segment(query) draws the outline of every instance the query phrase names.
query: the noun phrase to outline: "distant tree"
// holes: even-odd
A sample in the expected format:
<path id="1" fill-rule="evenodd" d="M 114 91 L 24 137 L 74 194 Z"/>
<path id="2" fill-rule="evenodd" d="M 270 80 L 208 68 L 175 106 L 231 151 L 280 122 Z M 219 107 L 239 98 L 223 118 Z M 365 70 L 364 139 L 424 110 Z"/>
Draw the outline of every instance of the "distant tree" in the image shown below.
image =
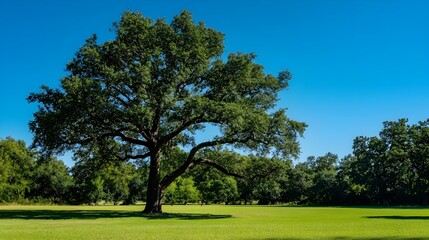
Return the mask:
<path id="1" fill-rule="evenodd" d="M 370 200 L 375 204 L 411 204 L 415 203 L 414 198 L 422 190 L 427 192 L 425 182 L 427 174 L 428 158 L 427 148 L 428 138 L 427 122 L 421 122 L 415 125 L 407 125 L 407 119 L 400 119 L 397 121 L 386 121 L 379 137 L 357 137 L 354 141 L 353 149 L 356 159 L 351 166 L 352 172 L 352 178 L 355 183 L 364 187 Z"/>
<path id="2" fill-rule="evenodd" d="M 192 178 L 188 177 L 188 178 L 179 177 L 166 189 L 165 194 L 165 201 L 166 203 L 175 204 L 185 204 L 198 202 L 200 199 L 200 193 L 196 187 L 194 182 Z"/>
<path id="3" fill-rule="evenodd" d="M 134 196 L 130 199 L 130 186 L 133 179 L 138 178 L 136 170 L 132 164 L 122 163 L 106 163 L 99 166 L 95 166 L 90 162 L 80 161 L 71 170 L 74 181 L 73 187 L 71 188 L 70 195 L 70 202 L 77 204 L 96 204 L 101 201 L 110 202 L 116 204 L 123 202 L 127 204 L 133 203 L 132 198 L 135 199 L 139 197 Z"/>
<path id="4" fill-rule="evenodd" d="M 316 157 L 309 157 L 307 161 L 308 166 L 312 170 L 313 174 L 313 181 L 312 185 L 309 190 L 309 194 L 310 200 L 313 204 L 331 204 L 334 202 L 336 195 L 336 172 L 335 166 L 338 160 L 338 156 L 332 153 L 327 153 L 326 155 L 315 158 Z"/>
<path id="5" fill-rule="evenodd" d="M 297 164 L 289 171 L 288 176 L 289 181 L 283 187 L 284 192 L 283 195 L 284 202 L 307 203 L 309 200 L 309 193 L 310 189 L 313 185 L 313 179 L 314 175 L 312 171 L 306 163 L 302 162 Z"/>
<path id="6" fill-rule="evenodd" d="M 114 203 L 116 205 L 125 200 L 128 199 L 130 193 L 129 190 L 129 185 L 133 179 L 137 178 L 135 168 L 132 164 L 117 163 L 115 164 L 110 164 L 105 166 L 98 171 L 97 176 L 99 176 L 103 182 L 102 187 L 104 196 L 103 200 Z"/>
<path id="7" fill-rule="evenodd" d="M 337 183 L 337 190 L 336 188 L 337 195 L 337 199 L 334 204 L 345 205 L 369 205 L 370 203 L 367 196 L 366 188 L 364 184 L 355 182 L 354 179 L 356 178 L 354 175 L 353 167 L 356 163 L 357 159 L 352 155 L 346 155 L 339 163 L 336 179 Z"/>
<path id="8" fill-rule="evenodd" d="M 402 203 L 403 204 L 411 204 L 411 202 L 406 202 L 412 194 L 412 186 L 415 180 L 411 168 L 411 161 L 410 157 L 411 141 L 409 134 L 410 125 L 407 124 L 408 120 L 406 119 L 400 119 L 396 121 L 390 121 L 384 122 L 384 127 L 380 133 L 380 139 L 385 142 L 388 147 L 385 155 L 388 167 L 385 169 L 388 176 L 388 195 L 387 197 L 391 203 L 396 204 Z"/>
<path id="9" fill-rule="evenodd" d="M 392 182 L 388 177 L 392 177 L 388 172 L 388 167 L 386 157 L 387 146 L 385 142 L 376 137 L 358 137 L 354 139 L 353 150 L 355 157 L 356 155 L 357 160 L 353 166 L 353 172 L 354 180 L 357 184 L 364 185 L 367 191 L 368 196 L 371 201 L 371 204 L 388 204 L 388 191 L 390 191 L 390 187 L 389 183 Z"/>
<path id="10" fill-rule="evenodd" d="M 72 184 L 73 180 L 69 173 L 68 169 L 65 164 L 61 161 L 53 157 L 45 159 L 38 159 L 35 164 L 34 169 L 31 175 L 31 188 L 29 192 L 29 198 L 39 198 L 47 200 L 54 203 L 65 203 L 67 198 L 67 194 Z"/>
<path id="11" fill-rule="evenodd" d="M 427 120 L 418 122 L 418 124 L 413 125 L 409 128 L 410 142 L 409 157 L 411 164 L 410 175 L 409 179 L 415 179 L 415 183 L 410 183 L 410 185 L 414 186 L 416 194 L 421 198 L 420 204 L 428 206 L 429 192 L 429 119 Z"/>
<path id="12" fill-rule="evenodd" d="M 72 167 L 71 171 L 73 179 L 73 184 L 70 189 L 69 196 L 69 202 L 73 204 L 96 204 L 104 198 L 103 186 L 103 182 L 100 176 L 97 175 L 98 168 L 93 167 L 83 162 L 78 162 Z"/>
<path id="13" fill-rule="evenodd" d="M 60 153 L 68 150 L 102 155 L 102 159 L 115 159 L 120 161 L 149 158 L 149 171 L 145 213 L 161 212 L 161 200 L 165 189 L 188 169 L 197 164 L 218 165 L 211 159 L 201 158 L 199 153 L 203 149 L 221 145 L 229 145 L 235 148 L 248 148 L 264 154 L 276 150 L 284 156 L 297 156 L 299 149 L 297 137 L 303 133 L 306 124 L 288 119 L 284 109 L 274 110 L 278 92 L 286 88 L 292 75 L 287 71 L 281 72 L 277 77 L 264 73 L 263 66 L 254 63 L 255 54 L 231 54 L 223 62 L 223 34 L 206 27 L 203 23 L 195 24 L 189 12 L 184 11 L 168 25 L 163 18 L 154 22 L 138 13 L 126 12 L 114 27 L 116 35 L 115 39 L 99 45 L 95 36 L 89 39 L 67 66 L 70 74 L 62 79 L 60 89 L 52 89 L 43 85 L 41 93 L 34 93 L 29 96 L 29 101 L 39 103 L 39 108 L 29 126 L 34 135 L 34 146 L 39 147 L 43 154 Z M 180 165 L 162 177 L 160 169 L 163 155 L 176 145 L 188 150 Z M 216 125 L 220 130 L 213 139 L 196 143 L 195 137 L 208 125 Z"/>
<path id="14" fill-rule="evenodd" d="M 226 177 L 218 173 L 216 174 L 206 175 L 207 178 L 203 181 L 198 182 L 197 187 L 201 195 L 201 199 L 203 203 L 223 203 L 227 204 L 237 199 L 238 195 L 237 186 L 236 180 L 231 177 Z"/>
<path id="15" fill-rule="evenodd" d="M 2 140 L 0 138 L 0 202 L 15 202 L 23 200 L 30 189 L 30 179 L 34 161 L 34 154 L 26 148 L 24 141 L 18 140 L 9 137 Z"/>
<path id="16" fill-rule="evenodd" d="M 281 184 L 273 178 L 267 178 L 269 179 L 264 179 L 258 182 L 258 183 L 255 187 L 254 195 L 255 199 L 257 199 L 259 205 L 263 205 L 274 204 L 280 200 L 281 198 L 282 191 Z"/>
<path id="17" fill-rule="evenodd" d="M 238 161 L 237 165 L 233 167 L 234 171 L 240 173 L 242 177 L 236 179 L 239 196 L 239 200 L 244 202 L 244 204 L 250 203 L 255 200 L 257 200 L 259 204 L 268 204 L 282 201 L 283 184 L 288 181 L 286 174 L 290 167 L 291 162 L 287 160 L 281 160 L 275 157 L 271 158 L 251 155 L 252 156 L 243 156 L 237 157 Z"/>
<path id="18" fill-rule="evenodd" d="M 127 198 L 124 200 L 123 204 L 127 205 L 132 204 L 136 204 L 138 200 L 142 200 L 146 194 L 147 178 L 149 172 L 149 168 L 146 164 L 142 164 L 144 165 L 137 167 L 134 176 L 131 180 L 128 185 L 128 189 L 129 193 Z"/>

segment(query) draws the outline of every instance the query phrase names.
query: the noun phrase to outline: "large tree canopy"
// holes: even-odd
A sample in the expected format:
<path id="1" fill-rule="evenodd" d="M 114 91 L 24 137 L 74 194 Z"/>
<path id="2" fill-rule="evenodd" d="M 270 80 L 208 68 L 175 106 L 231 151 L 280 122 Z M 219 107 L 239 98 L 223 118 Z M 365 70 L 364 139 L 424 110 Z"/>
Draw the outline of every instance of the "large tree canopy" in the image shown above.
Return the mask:
<path id="1" fill-rule="evenodd" d="M 226 144 L 234 148 L 246 148 L 266 154 L 275 152 L 288 157 L 298 156 L 299 148 L 297 137 L 303 133 L 306 124 L 288 119 L 284 109 L 274 110 L 278 92 L 286 88 L 291 77 L 288 71 L 281 72 L 277 77 L 264 73 L 263 66 L 254 63 L 255 55 L 238 53 L 230 54 L 226 60 L 222 60 L 223 46 L 223 34 L 206 27 L 203 23 L 195 24 L 189 12 L 184 11 L 168 24 L 162 19 L 155 21 L 144 17 L 139 13 L 126 12 L 118 23 L 114 24 L 116 36 L 114 40 L 99 44 L 95 35 L 89 39 L 67 66 L 69 74 L 61 80 L 61 87 L 56 90 L 43 85 L 41 93 L 34 93 L 29 96 L 29 101 L 39 103 L 39 108 L 30 124 L 31 131 L 35 134 L 33 145 L 48 154 L 72 150 L 76 153 L 99 159 L 131 160 L 149 158 L 150 168 L 145 212 L 161 212 L 162 191 L 189 168 L 197 164 L 207 164 L 220 168 L 214 159 L 207 159 L 199 156 L 200 150 Z M 160 173 L 160 162 L 164 153 L 177 146 L 189 150 L 179 166 L 163 177 Z M 194 138 L 210 124 L 220 129 L 215 137 L 206 141 L 198 142 Z"/>

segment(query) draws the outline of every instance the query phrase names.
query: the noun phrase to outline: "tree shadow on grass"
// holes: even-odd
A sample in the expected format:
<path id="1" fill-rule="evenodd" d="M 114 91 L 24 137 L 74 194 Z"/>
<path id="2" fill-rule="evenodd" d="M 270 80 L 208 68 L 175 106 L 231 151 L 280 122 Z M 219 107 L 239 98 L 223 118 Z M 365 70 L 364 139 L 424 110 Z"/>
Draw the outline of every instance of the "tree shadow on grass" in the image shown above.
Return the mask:
<path id="1" fill-rule="evenodd" d="M 324 205 L 254 205 L 257 206 L 268 206 L 277 207 L 298 208 L 328 208 L 349 209 L 399 209 L 425 209 L 429 209 L 429 207 L 425 206 L 371 206 L 352 206 L 354 205 L 346 206 L 342 206 L 332 205 L 334 206 Z"/>
<path id="2" fill-rule="evenodd" d="M 337 240 L 426 240 L 429 238 L 427 237 L 399 237 L 392 236 L 388 237 L 335 237 L 329 238 L 331 237 L 325 238 L 322 239 Z M 313 238 L 265 238 L 261 240 L 310 240 Z"/>
<path id="3" fill-rule="evenodd" d="M 429 216 L 367 216 L 364 218 L 375 219 L 387 219 L 404 220 L 429 220 Z"/>
<path id="4" fill-rule="evenodd" d="M 383 237 L 342 237 L 338 236 L 340 237 L 325 238 L 323 239 L 336 240 L 428 240 L 428 237 L 399 237 L 395 236 Z M 266 238 L 262 240 L 309 240 L 311 239 L 305 238 Z"/>
<path id="5" fill-rule="evenodd" d="M 125 218 L 134 217 L 143 218 L 151 220 L 173 219 L 180 220 L 193 220 L 216 219 L 231 218 L 231 215 L 198 214 L 196 213 L 172 213 L 150 214 L 144 214 L 139 211 L 120 211 L 98 210 L 0 210 L 0 220 L 5 219 L 14 219 L 37 220 L 55 220 L 78 219 L 89 219 L 87 220 L 105 218 Z"/>

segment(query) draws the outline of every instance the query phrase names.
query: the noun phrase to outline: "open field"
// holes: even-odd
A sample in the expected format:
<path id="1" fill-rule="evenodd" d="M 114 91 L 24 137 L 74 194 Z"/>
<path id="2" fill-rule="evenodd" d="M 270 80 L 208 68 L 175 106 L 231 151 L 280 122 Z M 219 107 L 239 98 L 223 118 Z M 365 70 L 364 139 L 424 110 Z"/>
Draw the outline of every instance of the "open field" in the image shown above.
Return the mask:
<path id="1" fill-rule="evenodd" d="M 154 239 L 266 239 L 274 240 L 329 239 L 348 240 L 363 239 L 370 240 L 407 239 L 412 240 L 429 239 L 429 209 L 409 208 L 368 208 L 302 207 L 263 206 L 221 206 L 217 205 L 203 206 L 164 206 L 165 215 L 143 216 L 140 212 L 144 206 L 139 206 L 0 206 L 0 239 Z"/>

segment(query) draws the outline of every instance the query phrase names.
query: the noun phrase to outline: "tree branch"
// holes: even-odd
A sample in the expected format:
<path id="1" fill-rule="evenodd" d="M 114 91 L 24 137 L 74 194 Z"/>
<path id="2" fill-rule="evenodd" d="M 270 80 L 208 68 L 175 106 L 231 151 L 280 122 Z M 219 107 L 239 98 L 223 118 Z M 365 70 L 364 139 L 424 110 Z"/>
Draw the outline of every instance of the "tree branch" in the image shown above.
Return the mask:
<path id="1" fill-rule="evenodd" d="M 233 143 L 241 141 L 239 139 L 229 138 L 221 138 L 223 139 L 219 139 L 211 141 L 203 142 L 197 145 L 191 149 L 185 162 L 178 168 L 172 172 L 168 174 L 162 179 L 160 184 L 162 188 L 165 188 L 170 184 L 179 176 L 183 174 L 189 167 L 193 161 L 195 156 L 198 151 L 206 147 L 210 147 L 223 144 Z"/>
<path id="2" fill-rule="evenodd" d="M 142 160 L 150 156 L 150 152 L 148 152 L 144 154 L 130 155 L 126 154 L 123 156 L 116 155 L 117 159 L 121 161 L 125 161 L 129 159 L 142 159 Z"/>
<path id="3" fill-rule="evenodd" d="M 119 93 L 117 98 L 118 100 L 118 98 L 122 100 L 121 102 L 125 103 L 126 105 L 124 106 L 128 106 L 128 103 L 131 102 L 132 102 L 132 100 L 129 96 L 116 86 L 115 85 L 111 85 L 108 87 L 110 87 L 116 91 L 118 93 Z M 122 99 L 119 97 L 122 96 L 127 99 L 128 102 L 126 102 Z"/>
<path id="4" fill-rule="evenodd" d="M 159 107 L 155 109 L 155 114 L 153 119 L 152 126 L 150 132 L 153 133 L 158 134 L 158 133 L 160 122 L 162 115 L 162 111 L 160 106 L 157 106 Z M 157 101 L 159 105 L 160 105 L 159 101 Z M 154 140 L 156 139 L 151 139 Z M 152 137 L 154 137 L 153 135 Z"/>
<path id="5" fill-rule="evenodd" d="M 200 158 L 191 163 L 190 167 L 192 167 L 199 164 L 205 164 L 215 168 L 223 173 L 227 175 L 232 176 L 239 178 L 245 178 L 245 177 L 239 174 L 228 171 L 227 169 L 213 161 L 209 159 L 204 158 Z"/>
<path id="6" fill-rule="evenodd" d="M 162 137 L 159 142 L 161 143 L 159 144 L 164 144 L 171 140 L 181 133 L 183 131 L 192 125 L 200 123 L 205 122 L 203 119 L 203 114 L 198 115 L 198 116 L 187 121 L 184 121 L 181 126 L 169 133 Z"/>
<path id="7" fill-rule="evenodd" d="M 123 133 L 120 131 L 114 131 L 112 134 L 113 137 L 118 136 L 116 137 L 120 137 L 123 140 L 127 142 L 131 143 L 148 147 L 148 143 L 149 142 L 138 139 L 132 138 L 127 136 Z"/>

